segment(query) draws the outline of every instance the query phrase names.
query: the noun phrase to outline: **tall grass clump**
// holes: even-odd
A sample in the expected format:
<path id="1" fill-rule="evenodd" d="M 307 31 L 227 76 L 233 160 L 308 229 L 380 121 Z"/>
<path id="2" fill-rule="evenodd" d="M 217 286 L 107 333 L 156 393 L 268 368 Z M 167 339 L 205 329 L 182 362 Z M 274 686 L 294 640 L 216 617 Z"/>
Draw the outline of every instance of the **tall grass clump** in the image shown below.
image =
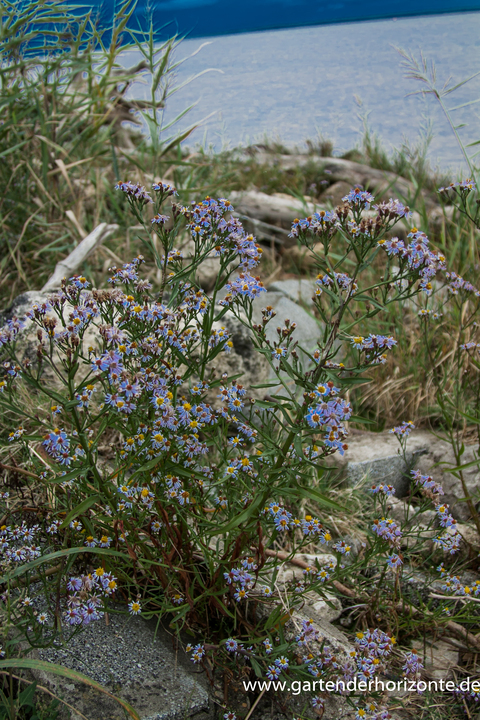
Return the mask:
<path id="1" fill-rule="evenodd" d="M 0 99 L 2 111 L 0 130 L 0 296 L 3 307 L 20 292 L 43 285 L 55 264 L 75 247 L 100 221 L 117 222 L 121 227 L 117 243 L 125 243 L 126 218 L 110 187 L 126 170 L 133 179 L 138 172 L 153 178 L 159 175 L 165 157 L 176 156 L 176 149 L 193 128 L 178 135 L 170 134 L 176 119 L 166 127 L 163 122 L 163 109 L 172 88 L 173 53 L 180 41 L 174 38 L 159 44 L 154 38 L 153 27 L 146 33 L 135 30 L 132 17 L 135 4 L 128 0 L 115 12 L 111 27 L 100 28 L 93 13 L 58 0 L 44 3 L 1 1 L 0 8 Z M 132 83 L 144 80 L 150 81 L 149 96 L 144 100 L 129 100 Z M 125 67 L 125 54 L 134 50 L 140 52 L 140 61 L 135 67 Z M 110 255 L 105 249 L 103 260 Z"/>

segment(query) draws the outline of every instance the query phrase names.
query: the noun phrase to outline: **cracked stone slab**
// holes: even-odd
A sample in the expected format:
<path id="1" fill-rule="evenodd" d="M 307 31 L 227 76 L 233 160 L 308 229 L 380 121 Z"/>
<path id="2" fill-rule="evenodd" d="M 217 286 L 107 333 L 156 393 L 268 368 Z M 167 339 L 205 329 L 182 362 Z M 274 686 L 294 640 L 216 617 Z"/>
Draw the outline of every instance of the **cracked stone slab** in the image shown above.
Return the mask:
<path id="1" fill-rule="evenodd" d="M 397 498 L 405 497 L 408 493 L 411 481 L 408 475 L 409 469 L 414 466 L 416 467 L 417 459 L 429 452 L 430 438 L 424 433 L 412 434 L 408 442 L 406 455 L 407 465 L 399 450 L 399 444 L 396 438 L 390 433 L 365 433 L 349 438 L 348 449 L 343 460 L 346 482 L 350 485 L 356 485 L 365 479 L 367 488 L 371 484 L 385 483 L 392 485 L 395 489 Z"/>
<path id="2" fill-rule="evenodd" d="M 190 667 L 181 650 L 176 653 L 172 647 L 171 639 L 161 631 L 156 634 L 156 625 L 140 618 L 117 614 L 109 614 L 109 625 L 103 619 L 93 622 L 64 645 L 59 642 L 53 647 L 34 651 L 39 660 L 53 662 L 82 673 L 101 684 L 110 692 L 129 702 L 143 720 L 206 720 L 211 717 L 208 692 Z M 73 683 L 67 679 L 48 673 L 34 673 L 40 684 L 46 685 L 90 720 L 124 720 L 125 714 L 121 706 L 104 694 L 81 683 Z M 70 720 L 79 720 L 80 716 L 72 711 Z M 61 717 L 69 717 L 68 713 Z"/>

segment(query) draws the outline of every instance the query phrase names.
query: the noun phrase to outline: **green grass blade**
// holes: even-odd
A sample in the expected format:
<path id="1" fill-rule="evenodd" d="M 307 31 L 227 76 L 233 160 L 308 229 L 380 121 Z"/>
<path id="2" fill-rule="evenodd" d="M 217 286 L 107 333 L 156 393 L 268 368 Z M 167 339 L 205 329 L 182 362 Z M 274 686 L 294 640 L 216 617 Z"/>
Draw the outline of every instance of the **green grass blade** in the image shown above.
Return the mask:
<path id="1" fill-rule="evenodd" d="M 0 668 L 9 669 L 15 668 L 22 669 L 38 670 L 48 673 L 52 673 L 76 682 L 80 682 L 95 689 L 111 698 L 121 705 L 131 718 L 135 720 L 141 720 L 139 715 L 129 703 L 115 696 L 98 683 L 87 676 L 77 671 L 52 663 L 35 659 L 23 658 L 14 658 L 10 659 L 0 660 Z"/>

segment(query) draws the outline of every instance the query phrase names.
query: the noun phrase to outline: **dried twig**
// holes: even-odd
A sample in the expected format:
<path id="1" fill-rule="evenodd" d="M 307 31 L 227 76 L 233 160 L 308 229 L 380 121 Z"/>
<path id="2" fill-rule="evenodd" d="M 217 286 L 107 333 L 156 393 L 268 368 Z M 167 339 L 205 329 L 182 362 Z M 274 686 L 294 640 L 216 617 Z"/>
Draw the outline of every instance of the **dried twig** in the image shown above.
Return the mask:
<path id="1" fill-rule="evenodd" d="M 6 465 L 0 462 L 0 468 L 8 471 L 15 472 L 31 477 L 37 480 L 40 480 L 40 477 L 36 474 L 19 467 Z"/>
<path id="2" fill-rule="evenodd" d="M 287 553 L 279 551 L 274 551 L 269 549 L 265 549 L 265 554 L 270 557 L 276 557 L 281 560 L 286 561 L 291 564 L 295 565 L 304 569 L 310 566 L 301 559 L 294 556 L 292 557 Z M 333 583 L 337 590 L 347 596 L 353 598 L 357 598 L 357 593 L 344 585 L 338 581 L 333 580 Z"/>
<path id="3" fill-rule="evenodd" d="M 477 598 L 469 596 L 456 596 L 444 595 L 436 593 L 430 593 L 430 597 L 439 599 L 450 600 L 455 600 L 455 601 L 459 600 L 463 602 L 471 601 L 473 602 L 480 603 L 480 598 Z"/>
<path id="4" fill-rule="evenodd" d="M 245 719 L 245 720 L 249 720 L 256 707 L 265 693 L 265 688 L 264 688 L 259 695 L 250 709 Z"/>
<path id="5" fill-rule="evenodd" d="M 455 637 L 480 650 L 480 638 L 478 638 L 461 625 L 451 620 L 449 620 L 443 627 Z M 398 602 L 394 607 L 397 612 L 402 613 L 406 611 L 415 616 L 423 615 L 432 618 L 434 613 L 426 609 L 420 610 L 406 601 Z M 288 553 L 266 549 L 265 554 L 270 557 L 276 557 L 304 569 L 309 565 L 299 558 L 290 557 Z M 354 598 L 362 599 L 356 592 L 348 588 L 338 581 L 333 581 L 333 584 L 338 591 L 349 597 Z"/>

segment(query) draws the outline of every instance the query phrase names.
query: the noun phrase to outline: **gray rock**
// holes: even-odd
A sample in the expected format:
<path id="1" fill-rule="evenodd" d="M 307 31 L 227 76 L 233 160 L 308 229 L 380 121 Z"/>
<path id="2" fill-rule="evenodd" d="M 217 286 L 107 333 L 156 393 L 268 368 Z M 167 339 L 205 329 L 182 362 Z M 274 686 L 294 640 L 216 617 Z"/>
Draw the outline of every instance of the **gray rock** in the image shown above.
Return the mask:
<path id="1" fill-rule="evenodd" d="M 395 489 L 397 497 L 403 497 L 407 495 L 410 484 L 410 479 L 404 475 L 408 472 L 408 468 L 401 456 L 387 456 L 360 462 L 349 462 L 348 466 L 347 475 L 350 484 L 357 484 L 363 480 L 368 478 L 369 483 L 375 484 L 384 483 L 392 485 Z M 412 458 L 412 453 L 409 453 L 410 459 Z"/>
<path id="2" fill-rule="evenodd" d="M 447 441 L 440 439 L 432 434 L 428 433 L 429 437 L 429 452 L 418 460 L 417 467 L 424 474 L 429 474 L 437 481 L 442 484 L 444 491 L 444 501 L 449 504 L 451 512 L 457 520 L 466 521 L 470 519 L 470 512 L 467 504 L 464 500 L 464 493 L 460 479 L 448 471 L 448 467 L 456 467 L 457 463 L 451 447 Z M 462 471 L 467 490 L 470 494 L 478 510 L 480 506 L 480 465 L 474 465 Z M 461 460 L 461 464 L 467 464 L 476 460 L 477 445 L 466 445 Z"/>
<path id="3" fill-rule="evenodd" d="M 292 196 L 282 193 L 267 194 L 255 189 L 249 190 L 231 191 L 228 196 L 238 214 L 266 222 L 279 225 L 290 229 L 292 221 L 296 218 L 308 216 L 315 211 L 316 206 L 309 197 L 303 202 Z"/>
<path id="4" fill-rule="evenodd" d="M 338 619 L 342 612 L 342 606 L 340 600 L 335 595 L 327 594 L 325 599 L 319 598 L 316 593 L 306 593 L 306 601 L 305 612 L 310 612 L 330 623 Z"/>
<path id="5" fill-rule="evenodd" d="M 342 605 L 338 597 L 326 591 L 322 597 L 316 591 L 310 591 L 305 594 L 305 606 L 301 609 L 303 614 L 313 613 L 315 617 L 326 621 L 330 623 L 336 620 L 340 617 L 342 610 Z M 280 567 L 276 576 L 275 587 L 279 590 L 280 594 L 284 594 L 287 587 L 292 583 L 304 580 L 303 569 L 298 566 L 285 562 Z M 336 565 L 336 557 L 331 554 L 301 554 L 296 557 L 315 567 L 318 563 L 319 567 L 332 561 Z"/>
<path id="6" fill-rule="evenodd" d="M 309 649 L 313 654 L 321 652 L 323 646 L 329 646 L 333 651 L 339 664 L 345 663 L 349 658 L 353 647 L 348 638 L 342 631 L 320 615 L 316 611 L 312 606 L 304 607 L 300 612 L 294 614 L 293 618 L 285 625 L 285 634 L 287 640 L 297 636 L 304 620 L 311 620 L 315 629 L 318 633 L 317 640 L 309 643 Z M 323 720 L 353 720 L 354 715 L 345 697 L 339 694 L 332 693 L 326 696 L 324 712 L 322 716 Z"/>
<path id="7" fill-rule="evenodd" d="M 408 492 L 410 485 L 410 480 L 407 474 L 413 465 L 417 465 L 417 457 L 428 452 L 427 439 L 423 436 L 411 437 L 406 454 L 407 464 L 399 453 L 399 443 L 393 435 L 386 433 L 363 433 L 354 437 L 348 443 L 349 448 L 345 456 L 347 464 L 345 470 L 346 478 L 349 485 L 356 485 L 364 481 L 367 488 L 372 484 L 384 483 L 393 485 L 396 491 L 396 497 L 404 497 Z"/>
<path id="8" fill-rule="evenodd" d="M 347 483 L 353 485 L 364 482 L 366 487 L 371 483 L 385 482 L 396 487 L 396 497 L 404 497 L 408 491 L 410 481 L 404 475 L 407 468 L 399 451 L 399 444 L 395 437 L 387 431 L 380 433 L 358 432 L 348 439 L 348 450 L 343 458 L 335 457 L 335 461 L 342 471 Z M 470 512 L 464 498 L 464 493 L 460 479 L 448 471 L 448 467 L 455 467 L 457 463 L 449 442 L 426 430 L 414 430 L 408 440 L 407 447 L 407 461 L 410 468 L 419 470 L 423 474 L 432 476 L 434 480 L 441 484 L 445 493 L 443 499 L 448 504 L 453 515 L 457 520 L 465 522 L 470 519 Z M 477 507 L 480 501 L 480 466 L 474 464 L 463 471 L 463 477 L 468 491 Z M 467 445 L 462 456 L 462 464 L 467 464 L 476 460 L 476 445 Z"/>
<path id="9" fill-rule="evenodd" d="M 34 364 L 38 363 L 37 350 L 39 343 L 37 333 L 39 328 L 33 320 L 25 318 L 25 313 L 30 310 L 33 304 L 41 306 L 54 294 L 52 292 L 28 291 L 17 297 L 10 307 L 0 313 L 0 328 L 11 318 L 16 317 L 25 320 L 25 326 L 16 339 L 15 352 L 17 358 L 21 364 L 27 361 Z M 58 373 L 54 371 L 50 363 L 44 361 L 41 376 L 43 384 L 49 384 L 50 388 L 58 391 L 62 391 L 67 380 L 62 384 L 59 378 Z M 104 344 L 96 327 L 91 324 L 86 330 L 83 336 L 83 347 L 85 351 L 90 346 L 97 348 Z M 90 369 L 88 364 L 81 364 L 76 376 L 77 382 L 89 373 Z M 55 346 L 53 356 L 58 368 L 62 368 L 62 362 L 64 355 Z M 67 320 L 74 306 L 67 301 L 63 307 L 63 316 Z M 58 318 L 52 309 L 45 317 L 54 319 L 58 322 Z M 46 338 L 46 332 L 43 331 L 44 342 Z M 61 328 L 60 323 L 57 323 L 57 329 Z M 48 342 L 44 345 L 48 348 Z"/>
<path id="10" fill-rule="evenodd" d="M 299 305 L 281 292 L 268 291 L 254 302 L 253 318 L 256 323 L 261 323 L 261 308 L 271 304 L 277 315 L 267 324 L 266 337 L 272 344 L 279 343 L 278 327 L 282 328 L 285 324 L 285 318 L 296 323 L 296 328 L 293 334 L 293 339 L 299 344 L 297 350 L 301 366 L 305 370 L 310 366 L 311 362 L 304 351 L 311 352 L 316 348 L 317 342 L 322 336 L 322 330 L 315 318 Z M 280 371 L 280 377 L 291 392 L 296 392 L 295 383 L 285 371 Z M 274 395 L 278 392 L 283 393 L 284 387 L 280 382 L 277 387 L 271 387 L 268 391 L 270 395 Z M 276 371 L 270 366 L 268 376 L 269 382 L 275 382 L 278 378 Z"/>
<path id="11" fill-rule="evenodd" d="M 475 552 L 480 552 L 480 537 L 476 529 L 469 525 L 459 522 L 456 527 L 458 531 L 461 535 L 466 545 L 471 548 Z"/>
<path id="12" fill-rule="evenodd" d="M 28 291 L 14 298 L 12 304 L 7 309 L 0 311 L 0 326 L 4 325 L 6 321 L 14 317 L 23 318 L 34 302 L 40 305 L 48 299 L 50 293 L 44 293 L 40 291 Z M 27 325 L 32 323 L 32 321 L 27 321 Z"/>
<path id="13" fill-rule="evenodd" d="M 320 205 L 326 203 L 331 205 L 334 209 L 337 205 L 342 204 L 342 198 L 348 194 L 352 188 L 352 183 L 341 180 L 334 183 L 323 192 L 319 200 Z"/>
<path id="14" fill-rule="evenodd" d="M 308 279 L 292 278 L 283 280 L 276 281 L 269 286 L 269 291 L 276 292 L 280 292 L 294 302 L 306 305 L 308 307 L 313 307 L 313 302 L 312 297 L 314 296 L 316 287 L 317 287 L 314 281 Z"/>
<path id="15" fill-rule="evenodd" d="M 355 186 L 360 186 L 374 193 L 378 200 L 384 192 L 387 197 L 399 197 L 400 199 L 408 197 L 416 197 L 416 188 L 412 182 L 394 173 L 374 168 L 368 165 L 340 158 L 301 154 L 281 155 L 260 152 L 256 156 L 257 163 L 273 164 L 274 163 L 284 169 L 294 169 L 308 165 L 317 164 L 333 183 L 344 182 L 349 185 L 349 189 Z M 422 197 L 429 208 L 437 203 L 429 192 L 422 192 Z"/>
<path id="16" fill-rule="evenodd" d="M 436 640 L 431 637 L 426 637 L 425 642 L 424 668 L 427 674 L 431 679 L 438 680 L 442 679 L 446 680 L 451 678 L 453 674 L 453 670 L 458 666 L 459 660 L 459 651 L 449 643 L 443 640 Z"/>
<path id="17" fill-rule="evenodd" d="M 240 375 L 237 381 L 246 387 L 250 398 L 261 399 L 265 395 L 266 389 L 251 389 L 252 385 L 268 383 L 269 379 L 269 366 L 264 356 L 255 349 L 248 328 L 229 310 L 219 322 L 214 323 L 214 329 L 218 330 L 223 326 L 228 332 L 234 347 L 230 353 L 223 352 L 218 355 L 209 367 L 215 367 L 216 378 L 227 372 L 229 376 Z M 208 401 L 215 407 L 219 407 L 223 404 L 217 397 L 218 392 L 216 389 L 208 395 Z"/>
<path id="18" fill-rule="evenodd" d="M 409 503 L 405 499 L 401 499 L 394 496 L 389 498 L 388 502 L 389 512 L 389 516 L 402 524 L 408 523 L 410 527 L 411 525 L 423 530 L 436 520 L 436 512 L 432 509 L 419 513 L 417 507 Z"/>
<path id="19" fill-rule="evenodd" d="M 204 290 L 209 291 L 213 289 L 220 270 L 220 259 L 212 253 L 202 261 L 198 267 L 195 274 L 196 281 Z M 179 242 L 178 248 L 182 251 L 184 258 L 184 267 L 188 266 L 193 260 L 195 253 L 195 244 L 189 236 L 184 242 Z"/>
<path id="20" fill-rule="evenodd" d="M 143 720 L 182 720 L 193 717 L 197 720 L 205 720 L 210 717 L 209 695 L 192 669 L 188 667 L 182 650 L 174 651 L 170 637 L 156 630 L 156 624 L 147 622 L 140 618 L 110 613 L 108 625 L 102 620 L 91 623 L 85 630 L 71 639 L 67 644 L 34 651 L 38 658 L 78 671 L 101 684 L 110 692 L 117 695 L 131 704 Z M 99 691 L 49 673 L 38 673 L 38 681 L 50 688 L 88 718 L 101 718 L 105 720 L 123 720 L 125 714 L 120 705 Z M 72 712 L 71 720 L 76 720 L 80 717 Z"/>
<path id="21" fill-rule="evenodd" d="M 214 364 L 217 376 L 227 371 L 229 376 L 241 374 L 239 382 L 248 388 L 252 385 L 263 384 L 276 381 L 278 377 L 263 355 L 255 349 L 250 332 L 244 323 L 229 310 L 215 326 L 218 330 L 222 325 L 227 329 L 234 345 L 231 353 L 222 353 L 215 358 Z M 252 322 L 258 324 L 262 323 L 262 308 L 272 306 L 277 315 L 267 324 L 266 336 L 272 345 L 279 342 L 278 327 L 283 328 L 286 318 L 297 325 L 293 337 L 308 353 L 315 349 L 318 341 L 322 335 L 322 330 L 316 319 L 303 308 L 280 291 L 269 291 L 257 297 L 253 302 Z M 249 391 L 248 396 L 259 399 L 267 393 L 274 394 L 277 388 L 273 387 Z M 298 354 L 305 368 L 309 362 L 305 353 L 299 350 Z M 293 388 L 293 382 L 287 374 L 282 372 L 281 378 Z M 284 388 L 279 382 L 278 388 Z M 213 398 L 209 398 L 209 402 L 213 402 Z"/>
<path id="22" fill-rule="evenodd" d="M 317 342 L 322 337 L 322 328 L 313 315 L 309 314 L 306 310 L 288 297 L 282 291 L 269 291 L 256 298 L 253 304 L 253 320 L 257 323 L 261 323 L 261 309 L 267 306 L 272 306 L 277 315 L 267 324 L 266 337 L 272 344 L 279 341 L 279 336 L 277 332 L 277 327 L 283 327 L 286 319 L 296 323 L 297 327 L 293 335 L 294 340 L 298 341 L 299 346 L 310 352 L 316 348 Z"/>

